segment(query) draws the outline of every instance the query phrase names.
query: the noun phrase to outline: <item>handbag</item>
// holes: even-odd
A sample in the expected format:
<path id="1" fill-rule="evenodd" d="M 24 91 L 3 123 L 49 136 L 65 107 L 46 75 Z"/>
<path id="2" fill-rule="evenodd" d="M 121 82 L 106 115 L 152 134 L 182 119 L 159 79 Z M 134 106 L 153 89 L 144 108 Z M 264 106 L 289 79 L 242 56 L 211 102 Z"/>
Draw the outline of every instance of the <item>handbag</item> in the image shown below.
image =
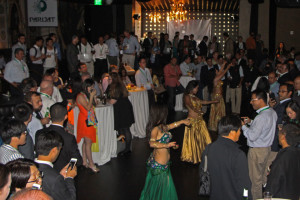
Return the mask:
<path id="1" fill-rule="evenodd" d="M 207 149 L 207 152 L 205 156 L 204 157 L 204 166 L 200 168 L 200 180 L 199 195 L 204 196 L 209 196 L 210 194 L 210 188 L 211 184 L 210 177 L 208 170 L 208 150 L 210 149 Z"/>

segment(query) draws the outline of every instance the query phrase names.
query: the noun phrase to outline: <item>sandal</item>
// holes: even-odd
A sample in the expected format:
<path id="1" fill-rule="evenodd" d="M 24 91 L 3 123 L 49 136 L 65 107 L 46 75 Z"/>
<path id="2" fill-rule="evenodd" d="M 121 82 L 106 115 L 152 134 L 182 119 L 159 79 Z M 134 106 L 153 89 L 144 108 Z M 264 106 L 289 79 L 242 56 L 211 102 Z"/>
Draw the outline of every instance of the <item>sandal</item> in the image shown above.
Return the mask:
<path id="1" fill-rule="evenodd" d="M 90 169 L 95 173 L 97 173 L 101 170 L 100 169 L 96 167 L 98 166 L 93 166 L 95 167 L 87 167 Z"/>

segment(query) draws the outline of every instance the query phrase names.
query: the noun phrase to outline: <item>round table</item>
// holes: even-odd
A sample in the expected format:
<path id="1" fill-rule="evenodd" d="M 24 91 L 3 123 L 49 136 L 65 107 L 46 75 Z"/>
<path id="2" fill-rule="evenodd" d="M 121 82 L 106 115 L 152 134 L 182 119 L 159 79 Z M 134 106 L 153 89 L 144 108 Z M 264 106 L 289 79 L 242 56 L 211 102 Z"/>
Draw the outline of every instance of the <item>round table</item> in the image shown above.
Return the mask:
<path id="1" fill-rule="evenodd" d="M 184 110 L 183 105 L 183 94 L 180 94 L 176 95 L 176 98 L 175 111 L 182 111 Z M 185 76 L 181 76 L 181 79 L 180 77 L 179 81 L 184 88 L 186 88 L 186 87 L 191 80 L 195 80 L 195 77 Z"/>
<path id="2" fill-rule="evenodd" d="M 97 133 L 98 139 L 99 152 L 92 152 L 93 160 L 94 162 L 100 164 L 98 165 L 103 165 L 111 160 L 111 158 L 116 157 L 117 157 L 117 133 L 114 129 L 114 117 L 113 106 L 111 105 L 103 105 L 99 104 L 95 109 L 95 113 L 98 121 Z M 75 138 L 77 135 L 77 123 L 79 111 L 79 107 L 75 107 L 74 110 L 74 132 Z M 82 155 L 82 146 L 83 140 L 81 140 L 81 141 L 78 145 L 78 147 Z"/>
<path id="3" fill-rule="evenodd" d="M 144 138 L 146 137 L 146 127 L 148 120 L 149 113 L 149 109 L 148 94 L 146 89 L 137 88 L 133 90 L 129 90 L 130 96 L 129 94 L 129 99 L 132 104 L 134 113 L 135 123 L 130 127 L 130 131 L 131 131 L 133 137 Z"/>

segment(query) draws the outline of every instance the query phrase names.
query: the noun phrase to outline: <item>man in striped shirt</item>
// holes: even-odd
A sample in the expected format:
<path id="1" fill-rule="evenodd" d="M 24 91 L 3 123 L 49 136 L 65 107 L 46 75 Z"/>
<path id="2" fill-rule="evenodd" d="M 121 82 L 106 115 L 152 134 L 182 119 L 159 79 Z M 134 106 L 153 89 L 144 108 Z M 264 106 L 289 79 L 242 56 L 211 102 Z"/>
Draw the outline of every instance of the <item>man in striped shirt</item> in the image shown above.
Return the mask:
<path id="1" fill-rule="evenodd" d="M 0 163 L 5 164 L 10 161 L 15 160 L 19 158 L 23 158 L 23 156 L 18 150 L 18 146 L 23 145 L 26 143 L 26 134 L 27 136 L 26 126 L 23 122 L 19 120 L 14 119 L 9 121 L 8 121 L 3 130 L 1 133 L 1 137 L 3 141 L 4 144 L 0 147 Z"/>

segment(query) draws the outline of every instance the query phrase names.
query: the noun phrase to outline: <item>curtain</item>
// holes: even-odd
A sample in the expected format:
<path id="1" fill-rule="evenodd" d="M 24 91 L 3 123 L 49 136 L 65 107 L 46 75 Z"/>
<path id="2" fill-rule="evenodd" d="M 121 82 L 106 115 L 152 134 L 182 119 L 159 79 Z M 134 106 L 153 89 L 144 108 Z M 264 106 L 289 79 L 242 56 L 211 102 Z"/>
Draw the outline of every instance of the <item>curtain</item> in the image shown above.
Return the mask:
<path id="1" fill-rule="evenodd" d="M 168 22 L 167 26 L 167 30 L 169 35 L 169 40 L 172 41 L 174 37 L 176 31 L 179 31 L 180 35 L 180 39 L 182 39 L 184 35 L 187 35 L 194 34 L 194 39 L 199 43 L 203 38 L 203 36 L 208 36 L 210 39 L 211 33 L 211 20 L 209 19 L 207 20 L 188 20 L 183 22 L 179 22 L 173 21 Z"/>

